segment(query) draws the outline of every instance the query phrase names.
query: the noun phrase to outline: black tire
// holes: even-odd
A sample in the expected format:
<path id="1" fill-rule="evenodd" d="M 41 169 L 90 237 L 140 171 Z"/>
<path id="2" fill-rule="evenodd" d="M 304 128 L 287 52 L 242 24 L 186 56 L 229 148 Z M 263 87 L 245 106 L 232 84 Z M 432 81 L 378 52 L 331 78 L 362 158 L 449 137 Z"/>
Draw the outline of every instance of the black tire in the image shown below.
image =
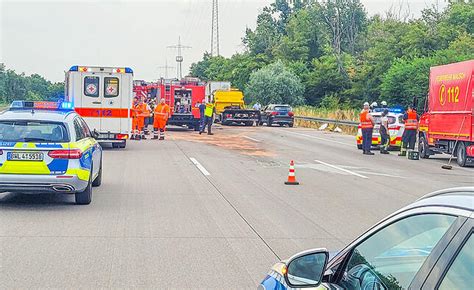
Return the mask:
<path id="1" fill-rule="evenodd" d="M 84 191 L 76 193 L 75 194 L 75 200 L 76 204 L 83 205 L 87 205 L 91 203 L 92 193 L 92 181 L 91 183 L 92 174 L 90 174 L 90 176 L 88 184 Z M 92 166 L 91 168 L 91 173 L 92 171 Z"/>
<path id="2" fill-rule="evenodd" d="M 458 142 L 458 144 L 456 148 L 456 157 L 457 157 L 456 161 L 459 166 L 463 167 L 466 165 L 467 157 L 466 147 L 464 143 L 465 142 Z"/>
<path id="3" fill-rule="evenodd" d="M 430 155 L 429 152 L 429 146 L 424 136 L 420 136 L 419 139 L 418 149 L 420 157 L 420 158 L 424 159 L 428 159 Z"/>
<path id="4" fill-rule="evenodd" d="M 102 162 L 101 160 L 101 164 L 98 175 L 97 176 L 92 183 L 92 186 L 95 187 L 99 187 L 101 185 L 102 181 Z"/>
<path id="5" fill-rule="evenodd" d="M 126 148 L 126 141 L 124 141 L 120 143 L 112 143 L 112 148 L 117 149 L 121 149 Z"/>
<path id="6" fill-rule="evenodd" d="M 291 128 L 294 127 L 294 123 L 289 123 L 289 127 Z"/>

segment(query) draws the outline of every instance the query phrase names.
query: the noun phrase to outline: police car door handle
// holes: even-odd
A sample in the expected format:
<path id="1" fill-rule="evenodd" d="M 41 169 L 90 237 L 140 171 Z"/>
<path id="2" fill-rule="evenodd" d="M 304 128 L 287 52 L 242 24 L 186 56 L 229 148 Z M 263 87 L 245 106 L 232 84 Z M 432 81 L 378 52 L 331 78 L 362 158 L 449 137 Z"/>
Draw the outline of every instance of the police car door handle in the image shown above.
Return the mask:
<path id="1" fill-rule="evenodd" d="M 95 102 L 91 102 L 94 104 L 101 104 L 101 101 L 93 101 Z"/>

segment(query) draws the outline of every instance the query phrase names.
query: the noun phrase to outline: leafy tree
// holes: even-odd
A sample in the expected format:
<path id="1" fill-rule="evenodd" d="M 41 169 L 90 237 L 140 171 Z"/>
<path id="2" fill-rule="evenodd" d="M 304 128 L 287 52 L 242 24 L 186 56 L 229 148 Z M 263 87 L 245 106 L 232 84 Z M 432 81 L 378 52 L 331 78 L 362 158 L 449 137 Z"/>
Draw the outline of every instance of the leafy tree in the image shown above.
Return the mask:
<path id="1" fill-rule="evenodd" d="M 260 54 L 272 55 L 272 50 L 276 43 L 278 42 L 281 35 L 278 31 L 278 26 L 275 20 L 272 15 L 272 11 L 269 7 L 265 7 L 263 11 L 257 18 L 257 26 L 254 32 L 248 28 L 246 30 L 246 34 L 243 40 L 244 45 L 246 46 L 251 53 L 255 55 Z"/>
<path id="2" fill-rule="evenodd" d="M 278 103 L 283 103 L 293 105 L 301 105 L 304 101 L 303 97 L 304 87 L 299 78 L 284 66 L 283 62 L 277 60 L 277 62 L 269 65 L 251 74 L 249 83 L 245 91 L 247 99 L 251 102 L 257 101 L 263 104 Z"/>

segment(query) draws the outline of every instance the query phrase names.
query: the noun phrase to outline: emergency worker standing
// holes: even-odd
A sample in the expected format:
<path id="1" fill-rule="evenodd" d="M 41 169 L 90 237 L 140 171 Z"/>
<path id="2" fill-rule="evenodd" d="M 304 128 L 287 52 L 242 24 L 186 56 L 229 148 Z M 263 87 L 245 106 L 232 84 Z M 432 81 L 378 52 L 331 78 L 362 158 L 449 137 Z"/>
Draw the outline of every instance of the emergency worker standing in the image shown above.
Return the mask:
<path id="1" fill-rule="evenodd" d="M 364 108 L 360 114 L 360 121 L 362 133 L 362 139 L 363 137 L 362 144 L 363 154 L 366 155 L 375 155 L 371 151 L 373 127 L 374 123 L 373 117 L 371 115 L 369 111 L 370 107 L 368 102 L 364 102 Z"/>
<path id="2" fill-rule="evenodd" d="M 199 108 L 200 116 L 200 120 L 199 124 L 200 126 L 199 128 L 201 132 L 203 126 L 204 126 L 205 117 L 204 114 L 206 106 L 205 104 L 205 100 L 203 99 L 201 103 L 200 103 L 198 108 Z"/>
<path id="3" fill-rule="evenodd" d="M 133 130 L 131 139 L 134 140 L 138 140 L 145 139 L 144 133 L 145 119 L 146 116 L 149 116 L 150 111 L 148 105 L 145 103 L 143 98 L 136 98 L 133 105 L 132 110 L 132 124 Z"/>
<path id="4" fill-rule="evenodd" d="M 164 134 L 164 133 L 166 129 L 166 124 L 170 114 L 170 108 L 168 104 L 166 104 L 165 99 L 161 99 L 159 104 L 155 107 L 154 112 L 154 121 L 153 125 L 154 129 L 154 134 L 153 139 L 158 139 L 158 130 L 159 132 L 159 140 L 164 140 L 165 135 Z"/>
<path id="5" fill-rule="evenodd" d="M 381 138 L 381 142 L 380 153 L 383 154 L 389 154 L 388 149 L 388 148 L 390 144 L 389 125 L 388 118 L 387 116 L 389 112 L 387 108 L 382 112 L 381 119 L 380 132 Z"/>
<path id="6" fill-rule="evenodd" d="M 416 141 L 418 126 L 419 117 L 415 109 L 410 104 L 407 111 L 403 116 L 403 120 L 405 121 L 405 125 L 404 132 L 402 136 L 402 141 L 401 150 L 399 156 L 406 156 L 407 152 L 407 148 L 413 151 L 415 146 Z"/>
<path id="7" fill-rule="evenodd" d="M 212 128 L 214 109 L 214 105 L 212 102 L 208 101 L 205 105 L 204 116 L 204 123 L 200 130 L 199 134 L 201 134 L 204 132 L 206 125 L 207 127 L 207 134 L 209 135 L 213 135 L 213 133 L 211 131 L 211 126 Z"/>

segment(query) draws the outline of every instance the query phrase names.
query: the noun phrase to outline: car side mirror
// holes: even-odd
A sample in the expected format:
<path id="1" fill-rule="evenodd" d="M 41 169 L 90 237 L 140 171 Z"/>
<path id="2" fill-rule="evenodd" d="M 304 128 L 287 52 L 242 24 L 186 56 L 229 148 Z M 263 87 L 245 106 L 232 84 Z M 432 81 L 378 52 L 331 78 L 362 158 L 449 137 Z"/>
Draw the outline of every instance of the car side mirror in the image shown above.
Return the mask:
<path id="1" fill-rule="evenodd" d="M 100 135 L 94 128 L 94 131 L 91 132 L 91 134 L 94 139 L 98 139 Z"/>
<path id="2" fill-rule="evenodd" d="M 320 248 L 322 249 L 315 249 L 302 252 L 295 255 L 288 260 L 287 265 L 287 270 L 284 276 L 287 284 L 293 288 L 301 288 L 316 287 L 320 285 L 322 280 L 329 257 L 329 253 L 326 249 Z"/>

